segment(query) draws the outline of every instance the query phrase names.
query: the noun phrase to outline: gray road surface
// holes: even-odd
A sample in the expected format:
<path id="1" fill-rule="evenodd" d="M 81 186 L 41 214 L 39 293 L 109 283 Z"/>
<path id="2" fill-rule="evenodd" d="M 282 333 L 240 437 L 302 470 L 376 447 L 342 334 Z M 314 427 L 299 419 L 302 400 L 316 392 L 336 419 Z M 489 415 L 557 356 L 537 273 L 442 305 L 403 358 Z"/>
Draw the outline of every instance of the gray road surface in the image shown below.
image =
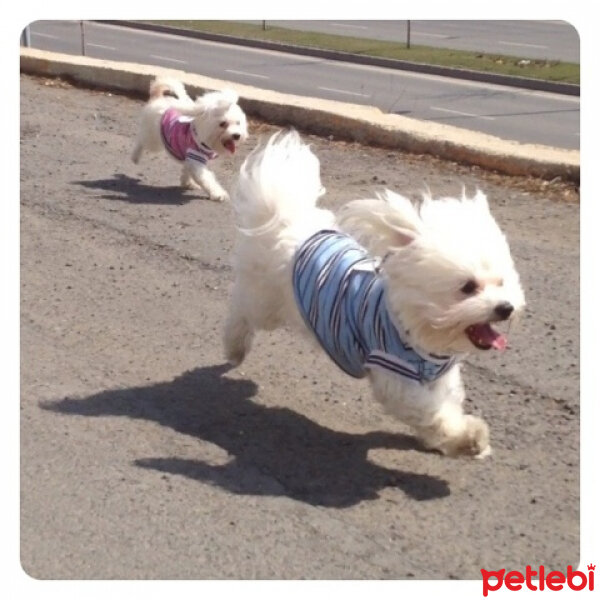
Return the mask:
<path id="1" fill-rule="evenodd" d="M 484 132 L 501 138 L 573 149 L 580 148 L 580 97 L 567 96 L 381 68 L 216 43 L 157 33 L 85 22 L 85 51 L 87 55 L 100 58 L 159 65 L 262 88 L 300 95 L 375 106 L 384 111 Z M 75 54 L 81 54 L 81 32 L 79 23 L 74 21 L 39 21 L 31 26 L 32 46 L 39 48 Z"/>
<path id="2" fill-rule="evenodd" d="M 507 55 L 533 59 L 543 59 L 580 63 L 580 46 L 578 33 L 574 26 L 564 21 L 498 20 L 424 20 L 410 20 L 410 44 Z M 296 29 L 302 31 L 311 31 L 370 39 L 392 41 L 406 45 L 409 26 L 407 20 L 319 20 L 307 21 L 297 20 L 275 21 L 268 20 L 267 25 Z M 260 25 L 263 21 L 248 21 Z"/>
<path id="3" fill-rule="evenodd" d="M 354 144 L 309 138 L 322 162 L 326 206 L 333 207 L 387 186 L 415 197 L 428 185 L 436 195 L 483 188 L 512 245 L 530 305 L 506 353 L 471 357 L 464 368 L 469 410 L 490 422 L 494 455 L 486 461 L 453 460 L 422 451 L 406 429 L 382 413 L 364 384 L 345 376 L 303 339 L 287 331 L 259 335 L 255 349 L 240 369 L 228 370 L 223 364 L 220 338 L 231 279 L 230 254 L 234 233 L 232 208 L 178 189 L 179 173 L 168 157 L 160 155 L 135 166 L 128 161 L 141 103 L 122 97 L 21 77 L 21 561 L 28 574 L 41 579 L 255 579 L 480 579 L 480 569 L 522 569 L 529 564 L 561 569 L 578 564 L 579 540 L 579 213 L 574 190 L 565 186 L 485 174 L 481 170 Z M 217 160 L 215 170 L 228 189 L 244 156 L 271 128 L 253 122 L 251 140 L 233 159 Z"/>

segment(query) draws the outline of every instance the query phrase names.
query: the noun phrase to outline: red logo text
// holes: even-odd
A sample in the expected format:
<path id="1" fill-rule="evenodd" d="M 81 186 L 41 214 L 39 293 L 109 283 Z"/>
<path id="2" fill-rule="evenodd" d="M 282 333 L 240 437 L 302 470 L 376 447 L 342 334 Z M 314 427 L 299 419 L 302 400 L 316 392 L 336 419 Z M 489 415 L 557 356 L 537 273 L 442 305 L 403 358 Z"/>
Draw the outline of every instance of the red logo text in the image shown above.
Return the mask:
<path id="1" fill-rule="evenodd" d="M 595 565 L 589 564 L 586 573 L 574 569 L 570 564 L 567 568 L 566 574 L 556 570 L 547 572 L 544 566 L 539 566 L 537 571 L 528 565 L 524 573 L 517 571 L 507 571 L 503 569 L 496 571 L 488 571 L 481 569 L 483 580 L 483 595 L 487 598 L 489 591 L 496 591 L 504 587 L 511 591 L 518 591 L 525 587 L 531 591 L 544 590 L 561 591 L 566 585 L 570 590 L 579 591 L 586 589 L 590 591 L 594 591 L 594 575 Z"/>

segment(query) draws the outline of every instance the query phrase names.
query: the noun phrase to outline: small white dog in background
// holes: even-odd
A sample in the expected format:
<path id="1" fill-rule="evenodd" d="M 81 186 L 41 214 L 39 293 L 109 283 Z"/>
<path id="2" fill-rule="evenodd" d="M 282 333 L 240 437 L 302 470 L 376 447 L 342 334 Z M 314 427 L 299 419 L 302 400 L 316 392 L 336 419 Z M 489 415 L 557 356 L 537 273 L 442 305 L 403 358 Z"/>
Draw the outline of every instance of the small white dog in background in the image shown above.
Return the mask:
<path id="1" fill-rule="evenodd" d="M 472 350 L 504 349 L 508 340 L 492 324 L 509 321 L 524 308 L 524 297 L 506 240 L 490 212 L 485 196 L 480 191 L 472 198 L 426 198 L 418 205 L 388 190 L 378 199 L 352 201 L 343 208 L 337 221 L 332 212 L 315 206 L 321 189 L 319 161 L 295 132 L 274 135 L 264 148 L 258 148 L 245 160 L 233 198 L 239 230 L 234 259 L 234 285 L 224 336 L 226 356 L 233 365 L 241 363 L 250 348 L 255 331 L 293 324 L 309 330 L 339 367 L 354 377 L 369 377 L 374 394 L 386 410 L 411 426 L 425 446 L 451 456 L 466 455 L 482 457 L 490 453 L 488 425 L 480 418 L 463 413 L 464 390 L 460 373 L 460 361 Z"/>
<path id="2" fill-rule="evenodd" d="M 140 125 L 132 157 L 134 163 L 138 163 L 144 151 L 157 152 L 164 149 L 176 160 L 182 164 L 181 185 L 187 188 L 202 187 L 213 201 L 224 201 L 228 196 L 207 164 L 224 151 L 234 154 L 237 144 L 247 139 L 247 123 L 245 114 L 237 103 L 239 96 L 232 90 L 209 92 L 193 101 L 188 95 L 182 82 L 168 78 L 157 78 L 151 83 L 149 100 L 142 110 Z"/>

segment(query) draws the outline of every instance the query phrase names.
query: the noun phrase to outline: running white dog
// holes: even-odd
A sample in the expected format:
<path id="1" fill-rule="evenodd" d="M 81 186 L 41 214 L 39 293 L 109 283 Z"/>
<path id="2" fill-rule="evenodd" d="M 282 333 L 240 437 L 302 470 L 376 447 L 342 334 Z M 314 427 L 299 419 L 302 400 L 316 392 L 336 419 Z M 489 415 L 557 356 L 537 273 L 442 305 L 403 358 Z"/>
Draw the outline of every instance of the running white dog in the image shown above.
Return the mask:
<path id="1" fill-rule="evenodd" d="M 330 211 L 315 207 L 321 189 L 319 160 L 294 132 L 272 136 L 265 148 L 255 150 L 242 166 L 233 202 L 240 225 L 234 260 L 235 281 L 224 337 L 227 359 L 236 366 L 247 356 L 255 331 L 293 324 L 309 330 L 334 361 L 351 376 L 369 377 L 375 396 L 385 409 L 412 427 L 425 446 L 451 456 L 464 455 L 482 457 L 490 453 L 488 426 L 481 418 L 463 413 L 464 390 L 460 373 L 460 361 L 471 350 L 505 349 L 507 338 L 492 327 L 492 322 L 509 321 L 524 308 L 524 297 L 506 239 L 490 213 L 485 196 L 479 191 L 473 198 L 426 198 L 418 205 L 388 190 L 378 199 L 353 201 L 343 207 L 338 222 Z"/>
<path id="2" fill-rule="evenodd" d="M 234 154 L 237 144 L 247 138 L 247 121 L 244 113 L 237 103 L 238 97 L 234 91 L 226 90 L 207 93 L 193 101 L 188 95 L 182 82 L 169 78 L 157 78 L 151 83 L 149 100 L 142 111 L 139 130 L 132 156 L 133 163 L 138 163 L 144 151 L 157 152 L 164 148 L 175 160 L 182 163 L 181 186 L 188 188 L 202 187 L 213 201 L 224 201 L 228 196 L 207 164 L 225 150 Z"/>

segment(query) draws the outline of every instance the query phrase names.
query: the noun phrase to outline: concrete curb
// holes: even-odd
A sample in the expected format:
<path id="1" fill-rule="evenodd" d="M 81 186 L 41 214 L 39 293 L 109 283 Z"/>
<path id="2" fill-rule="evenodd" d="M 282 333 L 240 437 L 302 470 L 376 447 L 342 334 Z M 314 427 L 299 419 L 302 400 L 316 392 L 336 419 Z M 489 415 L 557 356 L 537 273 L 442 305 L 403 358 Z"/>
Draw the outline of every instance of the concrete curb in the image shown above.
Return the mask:
<path id="1" fill-rule="evenodd" d="M 580 96 L 580 85 L 540 80 L 530 78 L 433 65 L 401 60 L 362 55 L 338 51 L 320 49 L 262 40 L 257 40 L 226 35 L 184 29 L 150 23 L 134 21 L 102 20 L 97 23 L 107 24 L 149 31 L 153 31 L 197 39 L 296 54 L 358 64 L 375 66 L 467 80 L 567 95 Z"/>
<path id="2" fill-rule="evenodd" d="M 226 87 L 233 88 L 239 93 L 241 106 L 249 116 L 280 126 L 292 126 L 306 132 L 421 154 L 430 154 L 440 158 L 481 167 L 511 175 L 526 175 L 550 180 L 557 178 L 578 183 L 580 175 L 580 152 L 505 140 L 492 136 L 447 125 L 421 121 L 398 115 L 384 114 L 377 108 L 279 93 L 166 68 L 68 55 L 21 47 L 21 72 L 50 77 L 65 77 L 79 83 L 110 90 L 139 94 L 145 98 L 151 81 L 157 74 L 178 78 L 188 87 L 192 95 Z"/>

